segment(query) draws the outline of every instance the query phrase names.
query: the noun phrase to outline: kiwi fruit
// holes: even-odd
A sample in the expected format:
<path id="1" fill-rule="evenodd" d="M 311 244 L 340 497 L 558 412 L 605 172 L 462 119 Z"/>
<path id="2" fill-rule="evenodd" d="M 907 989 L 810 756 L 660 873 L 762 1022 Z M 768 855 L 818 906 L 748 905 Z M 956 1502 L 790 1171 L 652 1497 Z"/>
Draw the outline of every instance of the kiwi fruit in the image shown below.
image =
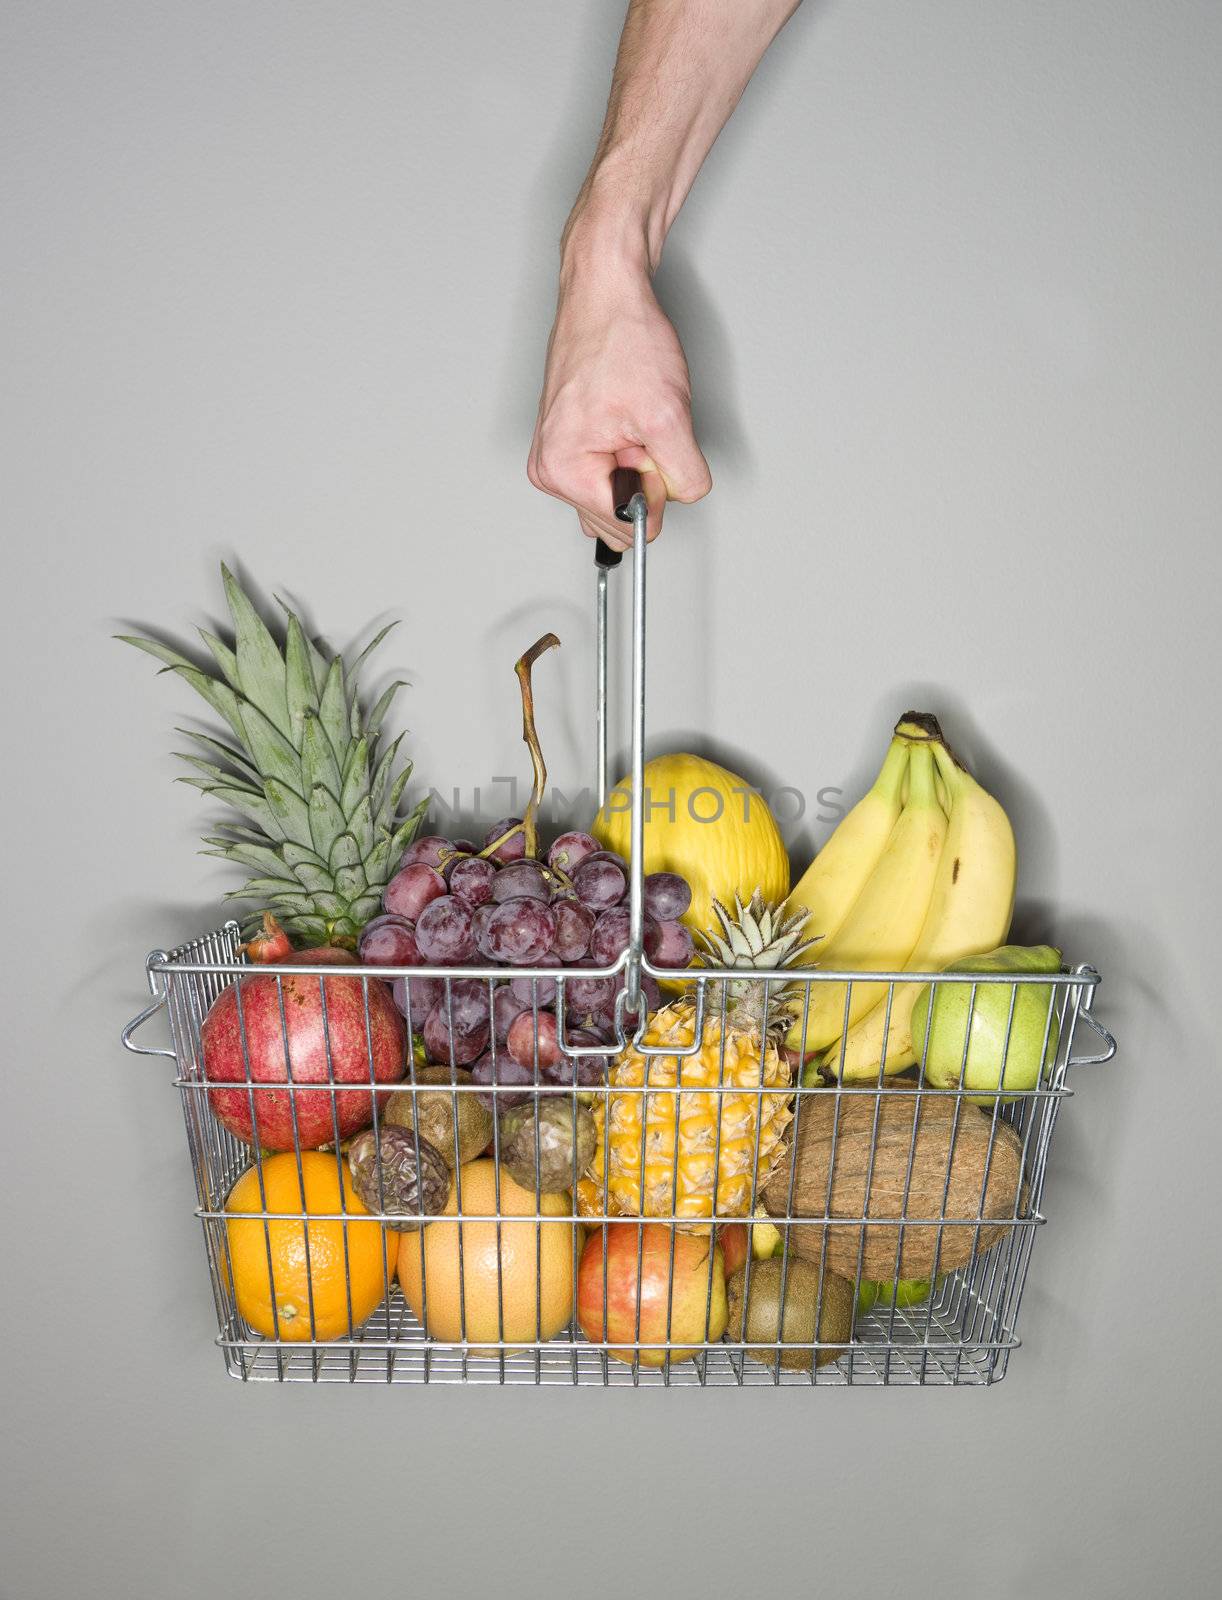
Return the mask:
<path id="1" fill-rule="evenodd" d="M 791 1254 L 786 1272 L 779 1256 L 751 1263 L 749 1293 L 745 1307 L 746 1268 L 740 1269 L 728 1282 L 729 1316 L 727 1335 L 731 1341 L 745 1343 L 750 1357 L 768 1367 L 775 1363 L 779 1343 L 781 1368 L 809 1371 L 813 1352 L 817 1367 L 835 1361 L 852 1338 L 855 1296 L 853 1284 L 839 1275 Z M 812 1342 L 818 1339 L 834 1347 L 811 1350 Z M 784 1281 L 784 1310 L 781 1306 L 783 1277 Z M 822 1305 L 819 1297 L 822 1276 Z"/>
<path id="2" fill-rule="evenodd" d="M 463 1069 L 433 1065 L 414 1068 L 414 1084 L 445 1086 L 427 1093 L 423 1088 L 397 1090 L 388 1097 L 382 1115 L 382 1124 L 409 1129 L 416 1123 L 421 1137 L 435 1147 L 452 1171 L 455 1163 L 455 1107 L 457 1111 L 458 1139 L 458 1161 L 461 1166 L 481 1155 L 493 1137 L 493 1115 L 474 1092 L 451 1093 L 452 1084 L 474 1084 L 471 1074 Z"/>

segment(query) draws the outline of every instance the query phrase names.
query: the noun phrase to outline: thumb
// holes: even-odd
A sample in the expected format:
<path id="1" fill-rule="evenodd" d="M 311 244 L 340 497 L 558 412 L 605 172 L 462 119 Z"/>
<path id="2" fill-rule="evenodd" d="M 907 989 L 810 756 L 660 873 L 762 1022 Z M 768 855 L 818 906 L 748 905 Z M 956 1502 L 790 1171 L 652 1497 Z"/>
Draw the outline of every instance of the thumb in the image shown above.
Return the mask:
<path id="1" fill-rule="evenodd" d="M 713 484 L 708 464 L 696 441 L 690 425 L 690 418 L 685 418 L 683 424 L 672 427 L 665 435 L 657 434 L 632 453 L 637 459 L 626 461 L 627 452 L 617 452 L 617 458 L 621 464 L 634 466 L 643 474 L 658 474 L 665 488 L 667 499 L 682 503 L 693 503 L 708 494 Z"/>

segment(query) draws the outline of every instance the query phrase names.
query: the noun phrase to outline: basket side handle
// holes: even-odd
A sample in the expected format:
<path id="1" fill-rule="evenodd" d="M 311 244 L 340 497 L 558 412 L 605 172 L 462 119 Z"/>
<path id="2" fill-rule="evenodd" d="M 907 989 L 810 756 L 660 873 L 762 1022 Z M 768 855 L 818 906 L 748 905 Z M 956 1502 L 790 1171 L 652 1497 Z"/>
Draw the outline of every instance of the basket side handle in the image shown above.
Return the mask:
<path id="1" fill-rule="evenodd" d="M 168 995 L 156 968 L 168 960 L 168 952 L 157 950 L 150 953 L 146 961 L 146 970 L 150 991 L 154 997 L 152 1002 L 126 1024 L 121 1033 L 121 1042 L 124 1048 L 138 1055 L 165 1057 L 175 1061 L 175 1052 L 171 1048 L 148 1046 L 136 1042 L 134 1036 L 141 1027 L 158 1013 L 166 1008 Z"/>
<path id="2" fill-rule="evenodd" d="M 1078 1020 L 1087 1024 L 1104 1045 L 1103 1052 L 1086 1055 L 1071 1055 L 1066 1062 L 1067 1068 L 1071 1067 L 1106 1063 L 1114 1057 L 1117 1051 L 1117 1041 L 1110 1032 L 1093 1014 L 1092 1005 L 1095 989 L 1100 980 L 1100 974 L 1092 967 L 1085 965 L 1075 968 L 1075 974 L 1085 981 L 1085 992 L 1078 1009 Z"/>

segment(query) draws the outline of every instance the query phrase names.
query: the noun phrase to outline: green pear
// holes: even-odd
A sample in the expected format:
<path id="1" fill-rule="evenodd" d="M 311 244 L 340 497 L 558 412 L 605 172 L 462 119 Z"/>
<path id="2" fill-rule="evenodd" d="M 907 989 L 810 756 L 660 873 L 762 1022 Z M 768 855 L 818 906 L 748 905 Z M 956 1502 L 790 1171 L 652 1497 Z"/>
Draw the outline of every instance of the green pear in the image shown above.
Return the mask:
<path id="1" fill-rule="evenodd" d="M 858 1285 L 856 1315 L 861 1316 L 868 1315 L 873 1308 L 878 1298 L 880 1286 L 878 1282 L 870 1280 L 861 1280 Z"/>
<path id="2" fill-rule="evenodd" d="M 974 1007 L 970 982 L 939 983 L 925 986 L 914 1005 L 911 1019 L 913 1047 L 922 1058 L 925 1081 L 936 1088 L 956 1088 L 961 1084 L 974 1092 L 967 1097 L 977 1105 L 992 1106 L 999 1088 L 1010 1092 L 1000 1096 L 1004 1103 L 1036 1087 L 1055 1055 L 1058 1038 L 1053 985 L 987 983 L 976 985 Z M 969 957 L 946 968 L 946 976 L 962 973 L 1059 973 L 1063 953 L 1052 947 L 1006 945 L 987 954 Z M 971 1012 L 971 1038 L 967 1040 L 969 1008 Z M 1010 1041 L 1006 1050 L 1007 1023 L 1010 1022 Z"/>

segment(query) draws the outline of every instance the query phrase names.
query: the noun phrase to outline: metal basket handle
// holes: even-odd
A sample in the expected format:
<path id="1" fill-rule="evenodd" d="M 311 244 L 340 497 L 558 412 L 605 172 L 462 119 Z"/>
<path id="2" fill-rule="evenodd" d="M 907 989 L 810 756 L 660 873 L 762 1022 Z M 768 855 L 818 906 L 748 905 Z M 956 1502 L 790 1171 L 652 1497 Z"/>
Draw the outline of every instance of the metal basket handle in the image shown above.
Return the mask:
<path id="1" fill-rule="evenodd" d="M 629 885 L 629 938 L 620 1016 L 626 1011 L 642 1015 L 641 975 L 643 954 L 643 814 L 645 663 L 645 599 L 647 504 L 638 473 L 618 468 L 613 476 L 612 488 L 616 517 L 633 526 L 631 785 Z M 600 810 L 608 800 L 608 765 L 607 674 L 608 642 L 607 615 L 607 573 L 618 565 L 623 556 L 598 539 L 595 550 L 597 665 L 596 687 L 597 781 Z"/>
<path id="2" fill-rule="evenodd" d="M 154 997 L 153 1003 L 146 1007 L 123 1028 L 120 1041 L 127 1050 L 140 1055 L 165 1057 L 176 1060 L 175 1052 L 172 1048 L 147 1046 L 135 1042 L 134 1036 L 137 1030 L 167 1006 L 168 994 L 165 983 L 154 968 L 169 960 L 168 952 L 161 950 L 153 950 L 146 959 L 146 972 L 150 991 Z"/>
<path id="3" fill-rule="evenodd" d="M 1109 1062 L 1117 1052 L 1117 1040 L 1094 1016 L 1092 1009 L 1094 994 L 1101 975 L 1090 965 L 1080 965 L 1074 969 L 1075 974 L 1083 979 L 1087 985 L 1078 1009 L 1077 1020 L 1086 1023 L 1102 1042 L 1105 1047 L 1102 1052 L 1088 1055 L 1071 1055 L 1066 1062 L 1066 1068 Z"/>

